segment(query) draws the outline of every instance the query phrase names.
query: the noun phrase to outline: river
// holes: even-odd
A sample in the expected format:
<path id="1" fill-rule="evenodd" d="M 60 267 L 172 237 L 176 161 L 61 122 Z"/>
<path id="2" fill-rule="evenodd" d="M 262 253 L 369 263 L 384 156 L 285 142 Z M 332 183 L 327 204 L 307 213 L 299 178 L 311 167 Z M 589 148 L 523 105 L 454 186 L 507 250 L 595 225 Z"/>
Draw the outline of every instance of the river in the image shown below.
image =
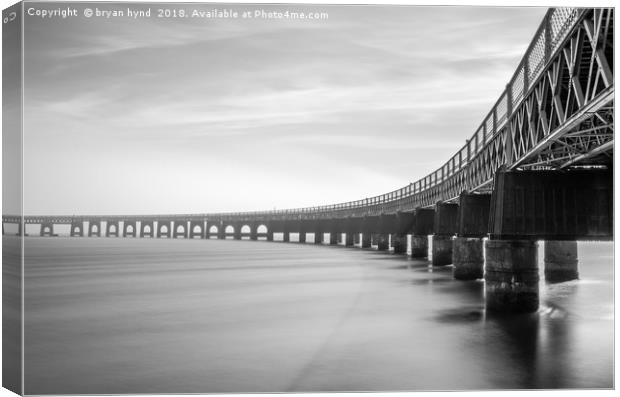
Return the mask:
<path id="1" fill-rule="evenodd" d="M 30 394 L 282 392 L 467 390 L 566 388 L 612 388 L 614 356 L 613 243 L 579 243 L 580 280 L 547 285 L 541 275 L 541 308 L 536 314 L 496 315 L 484 311 L 484 281 L 454 281 L 451 267 L 431 268 L 429 262 L 366 249 L 259 241 L 108 238 L 28 237 L 25 241 L 25 393 Z"/>

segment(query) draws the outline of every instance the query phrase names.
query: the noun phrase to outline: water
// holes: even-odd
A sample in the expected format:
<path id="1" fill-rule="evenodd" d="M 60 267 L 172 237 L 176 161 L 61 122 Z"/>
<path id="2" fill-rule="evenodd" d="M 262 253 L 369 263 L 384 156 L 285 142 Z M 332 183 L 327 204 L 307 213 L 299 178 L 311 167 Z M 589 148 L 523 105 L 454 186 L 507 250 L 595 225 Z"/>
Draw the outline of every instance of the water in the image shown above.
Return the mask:
<path id="1" fill-rule="evenodd" d="M 26 238 L 25 289 L 25 392 L 29 394 L 114 393 L 174 393 L 444 390 L 562 388 L 613 388 L 613 245 L 609 243 L 580 243 L 580 280 L 551 285 L 541 282 L 541 308 L 538 313 L 506 316 L 484 313 L 484 282 L 453 281 L 450 267 L 429 269 L 428 262 L 356 248 L 228 240 L 167 240 L 99 238 Z"/>

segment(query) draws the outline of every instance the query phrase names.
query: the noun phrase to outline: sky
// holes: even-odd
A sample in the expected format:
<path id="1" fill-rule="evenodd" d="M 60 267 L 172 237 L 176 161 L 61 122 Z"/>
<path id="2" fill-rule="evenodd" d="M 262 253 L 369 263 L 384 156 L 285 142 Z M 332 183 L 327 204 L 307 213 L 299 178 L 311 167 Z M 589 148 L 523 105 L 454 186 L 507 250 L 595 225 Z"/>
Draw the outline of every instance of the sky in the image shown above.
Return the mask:
<path id="1" fill-rule="evenodd" d="M 74 2 L 80 17 L 62 19 L 31 16 L 25 18 L 24 121 L 24 213 L 29 214 L 130 214 L 197 213 L 264 210 L 312 206 L 360 199 L 391 191 L 420 179 L 442 165 L 473 134 L 504 89 L 546 12 L 546 8 L 294 5 L 219 5 L 220 10 L 326 12 L 327 20 L 220 19 L 206 18 L 155 18 L 158 6 L 151 6 L 151 19 L 83 17 L 84 6 Z M 212 12 L 214 5 L 176 5 L 172 8 Z M 96 7 L 102 10 L 127 10 L 128 3 Z M 39 3 L 36 8 L 55 9 L 64 5 Z M 143 4 L 132 8 L 146 10 L 150 6 Z"/>

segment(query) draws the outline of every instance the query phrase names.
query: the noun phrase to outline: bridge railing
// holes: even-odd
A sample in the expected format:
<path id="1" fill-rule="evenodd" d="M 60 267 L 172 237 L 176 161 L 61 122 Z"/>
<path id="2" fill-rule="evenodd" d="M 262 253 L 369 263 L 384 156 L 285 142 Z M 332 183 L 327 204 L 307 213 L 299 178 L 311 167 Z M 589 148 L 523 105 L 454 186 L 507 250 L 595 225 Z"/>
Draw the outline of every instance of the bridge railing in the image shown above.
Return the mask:
<path id="1" fill-rule="evenodd" d="M 429 194 L 424 194 L 432 189 L 437 189 L 452 182 L 472 161 L 475 157 L 481 154 L 486 146 L 493 142 L 509 120 L 513 109 L 517 108 L 525 98 L 530 88 L 534 85 L 545 69 L 545 66 L 555 54 L 567 35 L 578 20 L 584 9 L 574 8 L 551 8 L 546 14 L 512 77 L 496 102 L 472 136 L 460 150 L 438 169 L 417 181 L 401 188 L 384 194 L 359 200 L 328 205 L 301 208 L 266 211 L 238 212 L 209 214 L 163 215 L 165 216 L 151 215 L 142 217 L 185 218 L 193 218 L 215 216 L 244 216 L 277 215 L 288 216 L 348 211 L 373 207 L 387 206 L 395 209 L 400 202 L 406 202 L 408 206 L 430 205 L 434 203 L 424 203 L 422 197 L 428 201 Z"/>

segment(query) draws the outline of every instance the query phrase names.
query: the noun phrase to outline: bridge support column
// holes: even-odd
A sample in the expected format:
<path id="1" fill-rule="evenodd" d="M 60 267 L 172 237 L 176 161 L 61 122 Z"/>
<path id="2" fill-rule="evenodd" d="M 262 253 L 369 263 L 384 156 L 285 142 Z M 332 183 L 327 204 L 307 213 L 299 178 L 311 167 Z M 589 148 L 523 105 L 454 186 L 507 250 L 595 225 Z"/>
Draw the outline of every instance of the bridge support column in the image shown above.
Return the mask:
<path id="1" fill-rule="evenodd" d="M 274 233 L 271 229 L 271 227 L 267 232 L 267 241 L 273 242 L 274 240 Z"/>
<path id="2" fill-rule="evenodd" d="M 354 244 L 360 244 L 360 233 L 355 233 L 353 234 L 354 238 Z"/>
<path id="3" fill-rule="evenodd" d="M 371 246 L 371 234 L 369 233 L 364 233 L 362 234 L 362 238 L 361 247 L 364 248 L 370 248 Z"/>
<path id="4" fill-rule="evenodd" d="M 299 243 L 305 243 L 306 241 L 306 233 L 304 232 L 300 232 L 299 235 Z"/>
<path id="5" fill-rule="evenodd" d="M 488 240 L 485 247 L 486 259 L 486 264 L 484 277 L 485 281 L 485 302 L 487 310 L 506 312 L 533 312 L 537 310 L 539 305 L 539 286 L 537 242 L 526 240 Z"/>
<path id="6" fill-rule="evenodd" d="M 351 233 L 347 232 L 345 235 L 345 246 L 350 247 L 354 245 L 354 235 Z"/>
<path id="7" fill-rule="evenodd" d="M 432 266 L 441 266 L 451 264 L 452 262 L 453 243 L 452 238 L 457 232 L 457 228 L 458 204 L 446 203 L 438 202 L 435 207 L 434 232 L 432 243 Z"/>
<path id="8" fill-rule="evenodd" d="M 478 238 L 456 237 L 453 241 L 453 253 L 452 262 L 454 266 L 453 277 L 460 280 L 473 280 L 483 278 L 484 260 L 484 242 L 482 238 Z"/>
<path id="9" fill-rule="evenodd" d="M 197 236 L 201 239 L 202 239 L 206 238 L 205 231 L 205 226 L 204 221 L 191 221 L 189 225 L 189 238 L 192 239 L 196 237 Z M 195 232 L 195 230 L 198 226 L 199 230 Z"/>
<path id="10" fill-rule="evenodd" d="M 389 235 L 385 234 L 378 234 L 377 237 L 377 250 L 381 251 L 390 249 L 389 248 Z"/>
<path id="11" fill-rule="evenodd" d="M 140 224 L 140 237 L 142 238 L 146 236 L 150 237 L 154 237 L 154 222 L 152 221 L 141 221 Z M 148 225 L 148 229 L 147 231 L 147 227 Z"/>
<path id="12" fill-rule="evenodd" d="M 453 245 L 453 240 L 452 236 L 440 235 L 432 235 L 432 266 L 443 266 L 448 265 L 452 263 Z"/>
<path id="13" fill-rule="evenodd" d="M 49 237 L 55 236 L 54 231 L 54 224 L 52 223 L 42 223 L 41 226 L 40 232 L 40 236 L 51 236 Z"/>
<path id="14" fill-rule="evenodd" d="M 259 240 L 258 239 L 258 225 L 251 225 L 250 236 L 250 240 L 255 241 Z"/>
<path id="15" fill-rule="evenodd" d="M 84 234 L 83 229 L 84 231 L 84 226 L 83 222 L 75 222 L 71 224 L 70 235 L 72 237 L 78 236 L 82 238 Z"/>
<path id="16" fill-rule="evenodd" d="M 283 234 L 283 242 L 290 242 L 290 233 L 288 231 L 284 231 Z"/>
<path id="17" fill-rule="evenodd" d="M 428 258 L 428 236 L 424 235 L 423 236 L 417 235 L 411 235 L 411 258 Z"/>
<path id="18" fill-rule="evenodd" d="M 338 233 L 332 232 L 330 232 L 330 237 L 329 244 L 332 245 L 337 245 L 338 243 Z"/>
<path id="19" fill-rule="evenodd" d="M 120 229 L 118 221 L 106 221 L 106 237 L 112 237 L 110 236 L 119 237 L 119 229 Z"/>
<path id="20" fill-rule="evenodd" d="M 132 237 L 136 237 L 136 222 L 134 221 L 123 221 L 123 237 L 132 236 Z M 131 226 L 131 230 L 129 230 L 130 228 Z"/>
<path id="21" fill-rule="evenodd" d="M 403 254 L 407 252 L 407 237 L 406 235 L 398 234 L 392 234 L 391 239 L 392 237 L 392 242 L 393 250 L 394 254 Z"/>
<path id="22" fill-rule="evenodd" d="M 101 225 L 100 221 L 96 220 L 89 220 L 88 223 L 88 237 L 96 236 L 99 237 L 101 236 Z"/>
<path id="23" fill-rule="evenodd" d="M 576 241 L 545 241 L 544 246 L 544 273 L 546 281 L 551 282 L 560 282 L 578 279 L 578 253 Z"/>
<path id="24" fill-rule="evenodd" d="M 314 243 L 317 244 L 322 244 L 323 242 L 323 233 L 322 231 L 316 232 L 315 230 L 314 235 Z"/>

